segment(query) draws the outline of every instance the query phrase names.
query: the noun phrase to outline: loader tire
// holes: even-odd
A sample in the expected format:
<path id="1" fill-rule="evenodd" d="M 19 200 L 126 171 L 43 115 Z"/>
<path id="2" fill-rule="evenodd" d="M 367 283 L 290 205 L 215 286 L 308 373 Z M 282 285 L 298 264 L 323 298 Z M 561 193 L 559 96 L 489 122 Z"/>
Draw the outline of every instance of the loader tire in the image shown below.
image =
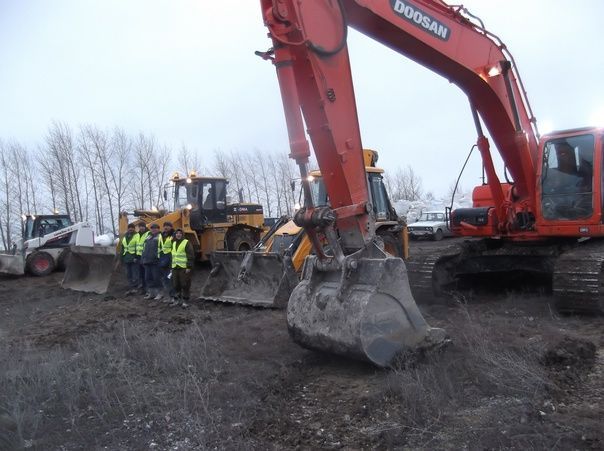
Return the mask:
<path id="1" fill-rule="evenodd" d="M 403 258 L 403 244 L 400 240 L 396 238 L 396 236 L 391 233 L 378 231 L 377 234 L 382 238 L 384 245 L 384 251 L 395 257 Z"/>
<path id="2" fill-rule="evenodd" d="M 30 273 L 35 276 L 39 277 L 46 276 L 53 272 L 55 268 L 55 262 L 52 256 L 46 252 L 38 252 L 36 251 L 30 255 L 27 261 L 27 268 Z"/>
<path id="3" fill-rule="evenodd" d="M 237 229 L 229 232 L 227 236 L 227 247 L 229 251 L 248 251 L 252 249 L 256 244 L 258 240 L 257 234 L 251 230 L 247 229 Z"/>

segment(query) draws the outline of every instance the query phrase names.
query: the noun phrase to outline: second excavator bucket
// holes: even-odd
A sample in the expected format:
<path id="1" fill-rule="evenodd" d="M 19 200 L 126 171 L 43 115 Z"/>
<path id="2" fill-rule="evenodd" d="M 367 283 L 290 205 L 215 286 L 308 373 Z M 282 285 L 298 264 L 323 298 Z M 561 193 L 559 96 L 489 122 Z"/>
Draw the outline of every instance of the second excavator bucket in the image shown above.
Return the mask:
<path id="1" fill-rule="evenodd" d="M 212 254 L 212 270 L 201 292 L 201 299 L 223 302 L 249 305 L 268 308 L 285 308 L 292 290 L 296 286 L 298 279 L 290 258 L 276 253 L 268 253 L 257 251 L 242 252 L 224 251 L 217 251 Z"/>
<path id="2" fill-rule="evenodd" d="M 17 275 L 23 275 L 25 271 L 25 261 L 24 257 L 20 254 L 14 255 L 4 254 L 0 254 L 0 274 Z"/>
<path id="3" fill-rule="evenodd" d="M 66 266 L 63 280 L 62 287 L 78 291 L 89 292 L 100 294 L 106 293 L 114 271 L 116 254 L 114 246 L 72 246 L 68 257 L 66 261 Z"/>
<path id="4" fill-rule="evenodd" d="M 358 253 L 346 256 L 342 263 L 326 264 L 314 256 L 307 257 L 304 266 L 302 279 L 292 293 L 287 308 L 288 329 L 294 341 L 305 347 L 367 361 L 382 367 L 390 366 L 397 357 L 417 350 L 436 346 L 445 340 L 445 330 L 430 327 L 421 314 L 412 296 L 404 263 L 400 258 L 390 257 L 373 244 Z"/>

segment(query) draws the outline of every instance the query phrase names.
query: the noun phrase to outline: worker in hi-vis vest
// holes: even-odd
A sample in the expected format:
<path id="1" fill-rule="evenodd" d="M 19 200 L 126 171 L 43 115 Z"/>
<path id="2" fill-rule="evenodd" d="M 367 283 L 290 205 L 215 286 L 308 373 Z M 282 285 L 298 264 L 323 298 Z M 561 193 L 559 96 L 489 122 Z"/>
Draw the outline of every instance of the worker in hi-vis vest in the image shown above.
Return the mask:
<path id="1" fill-rule="evenodd" d="M 137 253 L 137 245 L 139 237 L 138 233 L 136 233 L 134 224 L 128 224 L 126 232 L 121 241 L 121 260 L 126 269 L 126 275 L 129 287 L 129 289 L 126 293 L 126 295 L 135 294 L 139 283 L 139 265 Z"/>
<path id="2" fill-rule="evenodd" d="M 163 230 L 159 237 L 159 243 L 158 247 L 159 257 L 159 267 L 162 285 L 164 293 L 159 293 L 155 300 L 161 300 L 166 296 L 165 302 L 170 302 L 171 297 L 174 295 L 171 281 L 169 277 L 171 270 L 171 262 L 172 244 L 174 232 L 172 223 L 168 221 L 163 223 Z"/>
<path id="3" fill-rule="evenodd" d="M 184 236 L 183 230 L 179 228 L 175 232 L 172 248 L 171 278 L 174 291 L 174 295 L 171 305 L 175 306 L 180 305 L 184 308 L 188 307 L 188 302 L 190 297 L 191 277 L 191 271 L 193 267 L 195 259 L 195 253 L 192 245 Z"/>
<path id="4" fill-rule="evenodd" d="M 138 241 L 136 247 L 137 260 L 139 265 L 139 290 L 140 294 L 146 294 L 147 290 L 147 286 L 145 278 L 145 270 L 144 266 L 142 262 L 142 255 L 146 238 L 147 238 L 150 233 L 147 228 L 146 224 L 143 222 L 138 223 Z"/>

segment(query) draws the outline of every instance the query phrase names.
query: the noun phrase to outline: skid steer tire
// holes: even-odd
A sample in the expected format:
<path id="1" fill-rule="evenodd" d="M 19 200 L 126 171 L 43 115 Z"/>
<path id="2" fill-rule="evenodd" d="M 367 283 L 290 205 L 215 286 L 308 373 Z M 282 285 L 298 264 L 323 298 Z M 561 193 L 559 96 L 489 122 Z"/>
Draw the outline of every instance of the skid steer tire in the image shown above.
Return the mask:
<path id="1" fill-rule="evenodd" d="M 67 262 L 69 258 L 70 251 L 67 247 L 66 249 L 62 251 L 57 260 L 57 264 L 56 267 L 58 271 L 65 271 Z"/>
<path id="2" fill-rule="evenodd" d="M 240 228 L 241 229 L 236 229 L 229 232 L 226 239 L 227 243 L 227 249 L 230 251 L 249 251 L 256 245 L 259 240 L 258 235 L 251 230 Z"/>
<path id="3" fill-rule="evenodd" d="M 53 272 L 55 268 L 55 262 L 52 256 L 46 252 L 40 252 L 36 251 L 30 255 L 27 261 L 27 268 L 30 273 L 35 276 L 39 277 L 46 276 Z"/>

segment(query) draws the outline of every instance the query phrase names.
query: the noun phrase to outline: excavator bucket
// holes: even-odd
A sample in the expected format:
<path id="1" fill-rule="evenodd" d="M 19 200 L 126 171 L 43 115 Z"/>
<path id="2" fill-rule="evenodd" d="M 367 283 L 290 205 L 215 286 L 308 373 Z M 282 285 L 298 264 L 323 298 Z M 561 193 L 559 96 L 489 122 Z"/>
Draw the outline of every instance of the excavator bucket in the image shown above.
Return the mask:
<path id="1" fill-rule="evenodd" d="M 436 346 L 445 341 L 445 330 L 430 327 L 423 318 L 412 296 L 404 263 L 400 258 L 390 257 L 372 245 L 356 254 L 350 255 L 339 265 L 326 265 L 314 256 L 307 257 L 304 265 L 302 280 L 293 291 L 287 307 L 287 321 L 290 334 L 297 343 L 305 347 L 367 361 L 381 367 L 390 366 L 397 356 L 403 356 L 407 353 Z"/>
<path id="2" fill-rule="evenodd" d="M 289 257 L 276 253 L 268 253 L 257 251 L 242 252 L 224 251 L 217 251 L 212 254 L 212 264 L 213 268 L 202 290 L 201 298 L 208 300 L 249 305 L 267 308 L 285 308 L 292 290 L 298 282 L 298 278 Z"/>
<path id="3" fill-rule="evenodd" d="M 62 287 L 78 291 L 89 292 L 100 294 L 106 293 L 114 270 L 116 253 L 114 246 L 72 246 L 66 262 L 66 266 L 63 280 Z"/>
<path id="4" fill-rule="evenodd" d="M 23 275 L 25 271 L 25 261 L 23 256 L 19 254 L 16 255 L 0 254 L 0 274 L 17 275 Z"/>

